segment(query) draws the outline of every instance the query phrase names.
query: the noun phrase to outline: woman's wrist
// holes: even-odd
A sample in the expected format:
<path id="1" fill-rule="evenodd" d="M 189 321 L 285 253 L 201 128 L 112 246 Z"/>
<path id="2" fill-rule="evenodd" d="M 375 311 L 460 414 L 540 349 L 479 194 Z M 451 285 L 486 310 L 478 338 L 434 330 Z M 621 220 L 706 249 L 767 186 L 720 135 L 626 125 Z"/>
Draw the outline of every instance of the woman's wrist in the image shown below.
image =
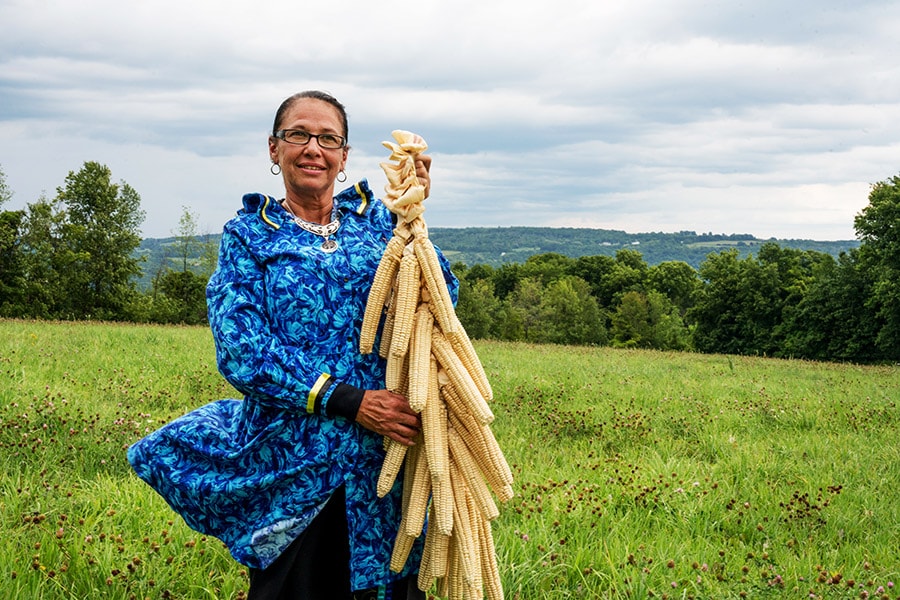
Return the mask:
<path id="1" fill-rule="evenodd" d="M 326 414 L 330 416 L 341 416 L 351 421 L 355 421 L 360 406 L 365 392 L 366 391 L 345 383 L 337 383 L 326 405 Z"/>

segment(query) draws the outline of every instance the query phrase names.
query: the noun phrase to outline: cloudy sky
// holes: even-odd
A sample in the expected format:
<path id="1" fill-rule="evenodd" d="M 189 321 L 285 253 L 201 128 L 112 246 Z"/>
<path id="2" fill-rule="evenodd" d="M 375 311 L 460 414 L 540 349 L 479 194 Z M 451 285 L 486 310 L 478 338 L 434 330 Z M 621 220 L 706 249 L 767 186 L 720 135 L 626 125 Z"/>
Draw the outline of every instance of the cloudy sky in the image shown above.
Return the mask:
<path id="1" fill-rule="evenodd" d="M 331 92 L 347 105 L 350 119 L 350 178 L 367 178 L 379 193 L 385 180 L 379 164 L 388 154 L 381 144 L 398 127 L 422 134 L 434 158 L 432 194 L 425 217 L 432 227 L 524 225 L 594 227 L 640 232 L 685 230 L 824 240 L 854 239 L 853 218 L 866 204 L 870 185 L 900 173 L 900 2 L 864 0 L 631 0 L 627 2 L 487 0 L 229 2 L 200 0 L 0 0 L 0 165 L 14 194 L 11 209 L 54 195 L 68 173 L 93 160 L 110 166 L 114 181 L 127 181 L 142 197 L 145 237 L 171 236 L 185 207 L 197 216 L 202 232 L 218 232 L 248 191 L 283 194 L 280 179 L 269 174 L 266 139 L 277 104 L 292 92 L 314 88 Z"/>

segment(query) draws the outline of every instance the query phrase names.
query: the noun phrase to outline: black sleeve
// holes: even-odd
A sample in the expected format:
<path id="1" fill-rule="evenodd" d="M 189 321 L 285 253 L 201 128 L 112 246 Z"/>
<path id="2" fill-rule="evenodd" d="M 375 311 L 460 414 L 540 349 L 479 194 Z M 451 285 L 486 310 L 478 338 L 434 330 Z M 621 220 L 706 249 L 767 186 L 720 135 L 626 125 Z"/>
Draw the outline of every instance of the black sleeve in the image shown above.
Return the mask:
<path id="1" fill-rule="evenodd" d="M 355 421 L 365 390 L 360 389 L 348 384 L 342 383 L 338 383 L 327 403 L 326 408 L 326 414 L 329 416 L 341 416 L 351 421 Z"/>

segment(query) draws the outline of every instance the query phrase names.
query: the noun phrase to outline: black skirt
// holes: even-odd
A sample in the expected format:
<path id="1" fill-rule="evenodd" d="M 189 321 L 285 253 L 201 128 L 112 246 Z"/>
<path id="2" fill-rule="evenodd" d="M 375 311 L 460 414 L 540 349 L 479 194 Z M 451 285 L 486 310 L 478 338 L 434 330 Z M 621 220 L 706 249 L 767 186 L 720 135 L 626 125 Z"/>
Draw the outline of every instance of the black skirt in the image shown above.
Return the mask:
<path id="1" fill-rule="evenodd" d="M 353 592 L 349 588 L 350 573 L 349 566 L 350 560 L 349 535 L 346 517 L 344 488 L 340 487 L 332 496 L 321 511 L 303 533 L 266 569 L 250 569 L 250 586 L 247 600 L 425 600 L 425 594 L 417 588 L 415 576 L 402 579 L 387 587 Z"/>

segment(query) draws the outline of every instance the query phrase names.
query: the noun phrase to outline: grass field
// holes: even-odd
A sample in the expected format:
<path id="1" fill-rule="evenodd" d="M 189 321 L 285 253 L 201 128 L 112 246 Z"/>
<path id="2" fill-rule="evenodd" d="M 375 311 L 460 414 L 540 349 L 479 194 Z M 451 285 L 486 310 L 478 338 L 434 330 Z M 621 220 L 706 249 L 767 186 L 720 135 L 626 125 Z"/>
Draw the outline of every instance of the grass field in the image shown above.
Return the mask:
<path id="1" fill-rule="evenodd" d="M 493 428 L 516 474 L 516 497 L 504 506 L 494 530 L 506 597 L 512 599 L 631 598 L 900 598 L 900 446 L 898 442 L 900 369 L 712 355 L 481 343 L 476 345 L 495 390 Z M 196 535 L 129 469 L 124 451 L 131 442 L 199 404 L 236 394 L 216 373 L 211 336 L 206 329 L 101 324 L 0 321 L 0 599 L 211 599 L 244 597 L 247 575 L 217 540 Z"/>

